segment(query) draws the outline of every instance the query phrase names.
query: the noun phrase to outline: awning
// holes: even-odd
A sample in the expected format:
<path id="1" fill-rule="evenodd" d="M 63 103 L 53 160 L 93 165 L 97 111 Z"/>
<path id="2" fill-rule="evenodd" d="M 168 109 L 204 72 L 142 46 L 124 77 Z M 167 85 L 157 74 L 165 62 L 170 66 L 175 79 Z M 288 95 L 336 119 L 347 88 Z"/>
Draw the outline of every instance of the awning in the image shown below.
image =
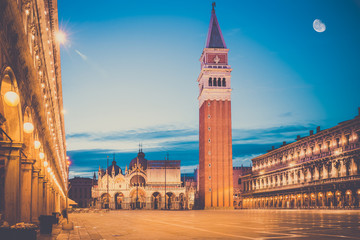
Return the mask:
<path id="1" fill-rule="evenodd" d="M 77 203 L 73 200 L 69 198 L 68 199 L 68 205 L 71 205 L 74 206 L 79 204 Z"/>

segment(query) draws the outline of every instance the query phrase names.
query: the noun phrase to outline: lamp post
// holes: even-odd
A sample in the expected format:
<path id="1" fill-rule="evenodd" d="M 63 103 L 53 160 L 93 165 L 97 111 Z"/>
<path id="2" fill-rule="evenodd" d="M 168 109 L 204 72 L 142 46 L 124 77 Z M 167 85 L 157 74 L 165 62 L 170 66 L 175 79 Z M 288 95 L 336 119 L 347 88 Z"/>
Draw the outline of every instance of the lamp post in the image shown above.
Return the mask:
<path id="1" fill-rule="evenodd" d="M 138 193 L 139 177 L 139 172 L 138 174 L 139 170 L 139 160 L 137 156 L 137 164 L 136 168 L 137 166 L 136 171 L 137 180 L 136 189 L 136 207 L 134 207 L 139 209 L 140 208 L 139 203 Z"/>
<path id="2" fill-rule="evenodd" d="M 67 185 L 66 194 L 66 206 L 65 210 L 66 212 L 66 216 L 67 222 L 65 223 L 63 223 L 62 229 L 65 230 L 73 230 L 74 228 L 73 223 L 71 222 L 69 222 L 68 213 L 68 194 L 71 187 L 71 185 L 69 188 L 69 182 L 67 177 L 66 182 L 66 187 Z M 71 162 L 69 159 L 69 157 L 66 157 L 67 163 L 67 170 L 69 174 L 69 169 Z"/>
<path id="3" fill-rule="evenodd" d="M 109 190 L 109 168 L 108 170 L 109 166 L 109 156 L 107 156 L 107 166 L 106 170 L 107 176 L 107 201 L 108 203 L 107 208 L 111 207 L 108 205 L 110 205 Z"/>
<path id="4" fill-rule="evenodd" d="M 169 154 L 167 154 L 167 159 L 165 156 L 165 211 L 167 209 L 166 202 L 167 193 L 166 190 L 166 173 L 167 161 L 169 158 Z"/>

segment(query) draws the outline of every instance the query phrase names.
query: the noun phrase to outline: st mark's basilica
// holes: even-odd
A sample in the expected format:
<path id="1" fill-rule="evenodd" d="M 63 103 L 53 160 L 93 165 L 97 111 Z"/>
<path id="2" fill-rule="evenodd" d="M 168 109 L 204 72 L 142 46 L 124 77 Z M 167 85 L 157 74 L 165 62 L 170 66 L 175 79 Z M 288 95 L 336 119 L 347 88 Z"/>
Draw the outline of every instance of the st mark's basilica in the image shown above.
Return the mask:
<path id="1" fill-rule="evenodd" d="M 181 181 L 180 164 L 180 160 L 146 160 L 144 152 L 140 149 L 136 157 L 130 161 L 129 168 L 126 166 L 124 170 L 120 168 L 114 159 L 111 165 L 104 170 L 99 168 L 97 185 L 92 187 L 93 206 L 97 208 L 110 209 L 193 209 L 196 187 L 192 186 L 186 187 Z"/>

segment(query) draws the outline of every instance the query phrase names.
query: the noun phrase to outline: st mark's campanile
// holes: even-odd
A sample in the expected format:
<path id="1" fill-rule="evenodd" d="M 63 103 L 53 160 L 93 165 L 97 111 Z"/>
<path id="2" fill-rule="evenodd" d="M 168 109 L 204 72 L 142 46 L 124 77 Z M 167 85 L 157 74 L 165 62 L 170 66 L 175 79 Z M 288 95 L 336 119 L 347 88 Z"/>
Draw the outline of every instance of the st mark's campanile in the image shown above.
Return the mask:
<path id="1" fill-rule="evenodd" d="M 231 114 L 231 67 L 228 63 L 228 51 L 215 13 L 214 2 L 207 37 L 206 44 L 200 59 L 201 65 L 201 71 L 197 80 L 200 92 L 198 99 L 199 101 L 199 190 L 200 204 L 202 208 L 232 208 L 233 200 L 232 163 L 232 137 Z"/>

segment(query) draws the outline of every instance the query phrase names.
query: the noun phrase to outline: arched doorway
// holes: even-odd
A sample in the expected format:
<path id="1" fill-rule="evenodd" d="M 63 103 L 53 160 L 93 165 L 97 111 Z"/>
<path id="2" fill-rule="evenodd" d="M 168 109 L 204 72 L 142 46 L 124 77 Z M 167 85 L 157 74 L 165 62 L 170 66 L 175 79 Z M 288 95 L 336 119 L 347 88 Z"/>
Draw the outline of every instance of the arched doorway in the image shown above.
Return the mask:
<path id="1" fill-rule="evenodd" d="M 166 204 L 166 209 L 174 209 L 175 194 L 171 193 L 173 192 L 169 192 L 167 193 L 166 194 L 167 199 Z"/>
<path id="2" fill-rule="evenodd" d="M 328 193 L 327 191 L 326 198 L 326 206 L 330 208 L 331 208 L 334 206 L 333 195 L 333 194 L 330 190 Z"/>
<path id="3" fill-rule="evenodd" d="M 295 203 L 296 197 L 293 195 L 291 195 L 290 198 L 290 208 L 295 208 Z"/>
<path id="4" fill-rule="evenodd" d="M 324 207 L 324 201 L 325 203 L 324 198 L 324 194 L 321 192 L 319 192 L 318 195 L 318 201 L 317 206 L 320 207 Z"/>
<path id="5" fill-rule="evenodd" d="M 343 197 L 340 191 L 336 191 L 335 195 L 335 199 L 334 206 L 338 208 L 341 208 L 343 205 Z"/>
<path id="6" fill-rule="evenodd" d="M 352 192 L 351 190 L 347 190 L 345 193 L 345 206 L 348 207 L 352 207 L 353 205 L 353 197 Z"/>
<path id="7" fill-rule="evenodd" d="M 105 193 L 101 195 L 101 208 L 104 209 L 109 209 L 110 205 L 110 195 L 106 193 Z"/>
<path id="8" fill-rule="evenodd" d="M 154 192 L 152 195 L 152 209 L 160 209 L 161 203 L 161 194 L 158 192 Z"/>
<path id="9" fill-rule="evenodd" d="M 145 207 L 146 193 L 145 195 L 144 189 L 136 187 L 130 194 L 130 198 L 131 200 L 130 205 L 132 209 L 141 209 Z"/>
<path id="10" fill-rule="evenodd" d="M 116 193 L 114 197 L 115 207 L 115 209 L 122 209 L 123 207 L 123 203 L 124 197 L 123 193 Z"/>
<path id="11" fill-rule="evenodd" d="M 182 192 L 179 196 L 179 209 L 181 210 L 185 209 L 185 197 L 183 193 Z"/>
<path id="12" fill-rule="evenodd" d="M 311 208 L 312 208 L 316 207 L 317 201 L 316 202 L 316 197 L 315 193 L 311 193 L 310 196 L 310 204 Z"/>

